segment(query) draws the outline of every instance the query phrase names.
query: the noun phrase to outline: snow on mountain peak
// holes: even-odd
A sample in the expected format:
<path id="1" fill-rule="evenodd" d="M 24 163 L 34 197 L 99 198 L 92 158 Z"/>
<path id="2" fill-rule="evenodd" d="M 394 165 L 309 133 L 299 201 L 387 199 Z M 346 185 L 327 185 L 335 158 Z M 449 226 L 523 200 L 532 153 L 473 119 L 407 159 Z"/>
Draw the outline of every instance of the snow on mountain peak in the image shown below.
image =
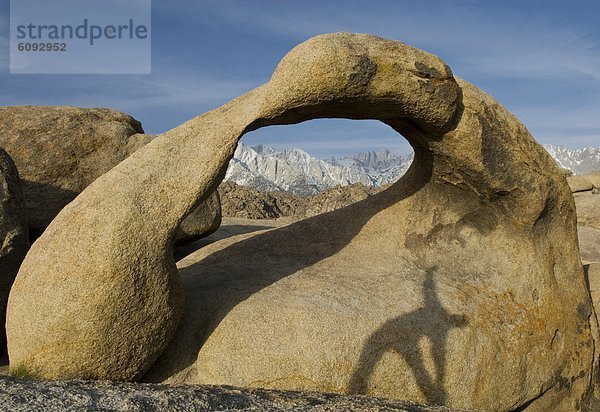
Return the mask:
<path id="1" fill-rule="evenodd" d="M 306 196 L 315 194 L 338 185 L 344 186 L 360 182 L 366 186 L 379 186 L 397 181 L 408 169 L 413 160 L 414 154 L 397 155 L 386 148 L 376 151 L 362 152 L 352 156 L 326 159 L 317 159 L 301 149 L 291 148 L 280 150 L 264 145 L 248 146 L 240 142 L 227 171 L 225 179 L 244 186 L 254 187 L 263 191 L 279 191 Z M 595 170 L 600 170 L 600 147 L 591 147 L 573 150 L 559 145 L 543 145 L 559 166 L 570 170 L 575 174 L 583 174 Z"/>

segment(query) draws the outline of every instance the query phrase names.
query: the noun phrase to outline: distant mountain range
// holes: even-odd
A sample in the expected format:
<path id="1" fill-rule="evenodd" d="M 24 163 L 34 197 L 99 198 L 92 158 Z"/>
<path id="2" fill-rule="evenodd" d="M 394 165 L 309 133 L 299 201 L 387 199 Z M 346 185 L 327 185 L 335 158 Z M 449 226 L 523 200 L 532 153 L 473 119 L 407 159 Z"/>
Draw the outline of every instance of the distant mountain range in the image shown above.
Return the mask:
<path id="1" fill-rule="evenodd" d="M 563 146 L 557 145 L 545 145 L 543 146 L 554 159 L 560 167 L 570 170 L 575 174 L 585 174 L 594 171 L 600 170 L 600 147 L 590 147 L 579 149 L 569 149 Z"/>
<path id="2" fill-rule="evenodd" d="M 318 159 L 299 149 L 288 149 L 280 150 L 261 145 L 251 147 L 240 143 L 228 168 L 225 179 L 244 186 L 254 187 L 262 191 L 279 191 L 304 196 L 313 195 L 335 186 L 361 183 L 367 186 L 379 186 L 397 181 L 408 169 L 413 159 L 413 154 L 397 155 L 385 149 L 379 151 L 363 152 L 349 157 Z M 562 146 L 552 145 L 543 146 L 561 167 L 571 170 L 575 174 L 582 174 L 595 170 L 600 170 L 600 148 L 569 149 Z"/>

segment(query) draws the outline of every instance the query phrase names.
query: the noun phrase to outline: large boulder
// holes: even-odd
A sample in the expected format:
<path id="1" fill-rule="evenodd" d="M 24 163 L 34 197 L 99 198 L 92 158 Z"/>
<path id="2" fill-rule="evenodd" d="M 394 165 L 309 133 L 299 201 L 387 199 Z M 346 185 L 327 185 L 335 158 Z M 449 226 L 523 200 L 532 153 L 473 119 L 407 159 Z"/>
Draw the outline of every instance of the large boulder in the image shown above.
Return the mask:
<path id="1" fill-rule="evenodd" d="M 4 150 L 0 148 L 0 356 L 6 355 L 6 335 L 5 331 L 6 309 L 10 290 L 22 262 L 29 248 L 27 225 L 23 201 L 22 190 L 17 169 L 9 155 Z"/>
<path id="2" fill-rule="evenodd" d="M 128 115 L 111 109 L 89 109 L 66 107 L 17 106 L 13 107 L 0 107 L 0 143 L 15 161 L 21 176 L 31 238 L 36 239 L 61 210 L 92 182 L 134 152 L 154 139 L 156 135 L 145 135 L 140 122 Z M 216 230 L 220 222 L 220 208 L 218 199 L 215 194 L 208 204 L 202 205 L 192 215 L 177 238 L 179 243 L 195 239 Z"/>
<path id="3" fill-rule="evenodd" d="M 62 211 L 33 246 L 23 264 L 10 295 L 7 327 L 12 370 L 50 379 L 71 377 L 151 380 L 358 393 L 480 410 L 581 410 L 591 385 L 594 360 L 593 310 L 578 254 L 575 209 L 569 187 L 549 155 L 535 142 L 523 125 L 497 102 L 467 82 L 455 79 L 447 65 L 435 56 L 400 43 L 366 35 L 342 33 L 311 38 L 284 57 L 268 83 L 164 134 L 96 180 Z M 264 233 L 227 239 L 208 246 L 182 261 L 180 278 L 171 255 L 172 239 L 182 219 L 220 184 L 241 135 L 264 126 L 295 123 L 324 116 L 381 120 L 406 137 L 415 150 L 415 160 L 405 177 L 384 191 L 353 205 Z"/>

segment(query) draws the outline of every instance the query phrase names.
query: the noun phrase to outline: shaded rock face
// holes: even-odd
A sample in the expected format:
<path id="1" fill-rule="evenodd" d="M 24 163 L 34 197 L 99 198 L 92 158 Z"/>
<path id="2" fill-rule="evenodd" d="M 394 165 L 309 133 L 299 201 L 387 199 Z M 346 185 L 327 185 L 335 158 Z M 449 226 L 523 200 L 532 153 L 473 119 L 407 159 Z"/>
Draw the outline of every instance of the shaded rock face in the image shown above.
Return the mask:
<path id="1" fill-rule="evenodd" d="M 268 83 L 164 134 L 94 181 L 54 220 L 26 257 L 10 295 L 7 327 L 11 368 L 46 378 L 106 378 L 218 384 L 367 394 L 482 410 L 581 410 L 590 386 L 593 360 L 592 308 L 577 249 L 575 208 L 569 187 L 549 155 L 534 141 L 522 124 L 494 100 L 467 82 L 455 79 L 447 65 L 437 57 L 404 44 L 367 35 L 341 33 L 316 37 L 296 47 L 282 60 Z M 274 124 L 289 124 L 322 117 L 381 120 L 406 137 L 415 150 L 415 160 L 405 176 L 386 190 L 350 206 L 254 236 L 244 235 L 215 243 L 182 260 L 179 275 L 171 256 L 170 241 L 183 218 L 220 183 L 240 137 L 248 131 Z"/>
<path id="2" fill-rule="evenodd" d="M 579 245 L 581 258 L 584 263 L 596 262 L 600 262 L 600 193 L 589 191 L 574 194 L 575 203 L 577 212 Z M 596 312 L 600 309 L 596 306 Z M 591 295 L 594 297 L 594 290 Z"/>
<path id="3" fill-rule="evenodd" d="M 18 172 L 11 158 L 4 150 L 0 148 L 0 272 L 0 356 L 6 354 L 6 335 L 5 331 L 6 309 L 10 289 L 29 247 L 27 224 L 23 206 L 23 197 Z"/>
<path id="4" fill-rule="evenodd" d="M 208 199 L 200 203 L 182 222 L 175 236 L 175 244 L 180 245 L 187 244 L 214 233 L 219 227 L 221 223 L 221 205 L 219 195 L 215 190 Z"/>
<path id="5" fill-rule="evenodd" d="M 578 228 L 579 244 L 582 262 L 600 262 L 600 230 L 586 225 L 579 225 Z"/>
<path id="6" fill-rule="evenodd" d="M 111 109 L 86 109 L 70 107 L 17 106 L 13 107 L 0 107 L 0 144 L 13 158 L 19 170 L 22 181 L 31 238 L 36 239 L 61 210 L 92 182 L 141 147 L 153 140 L 156 136 L 143 134 L 141 123 L 128 115 Z M 220 222 L 219 198 L 213 197 L 210 202 L 194 212 L 177 237 L 179 244 L 216 231 Z"/>

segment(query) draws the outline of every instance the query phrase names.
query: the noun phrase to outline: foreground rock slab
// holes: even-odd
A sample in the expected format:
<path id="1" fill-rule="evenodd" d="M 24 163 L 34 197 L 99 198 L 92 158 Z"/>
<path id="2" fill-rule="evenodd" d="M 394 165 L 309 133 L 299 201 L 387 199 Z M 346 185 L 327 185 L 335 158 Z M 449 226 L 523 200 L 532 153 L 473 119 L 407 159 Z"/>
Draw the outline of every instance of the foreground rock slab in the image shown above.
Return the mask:
<path id="1" fill-rule="evenodd" d="M 177 411 L 288 411 L 302 412 L 337 411 L 361 412 L 376 411 L 420 412 L 460 412 L 445 407 L 425 406 L 414 403 L 358 396 L 344 396 L 332 394 L 283 391 L 211 386 L 178 386 L 77 381 L 59 382 L 25 381 L 0 376 L 0 411 L 32 411 L 61 412 L 89 410 L 98 411 L 162 412 Z"/>
<path id="2" fill-rule="evenodd" d="M 574 411 L 585 408 L 593 378 L 595 319 L 578 252 L 575 207 L 569 186 L 553 161 L 516 118 L 483 91 L 454 77 L 449 67 L 437 57 L 404 44 L 367 35 L 342 33 L 314 37 L 286 54 L 268 83 L 162 135 L 96 180 L 59 214 L 26 257 L 9 298 L 7 330 L 12 371 L 45 378 L 143 379 L 173 383 L 212 384 L 360 394 L 480 410 Z M 350 206 L 263 233 L 233 237 L 210 245 L 180 262 L 181 277 L 172 256 L 172 240 L 181 221 L 220 184 L 242 134 L 268 125 L 290 124 L 325 116 L 381 120 L 405 137 L 415 149 L 415 160 L 406 175 L 391 187 Z"/>

